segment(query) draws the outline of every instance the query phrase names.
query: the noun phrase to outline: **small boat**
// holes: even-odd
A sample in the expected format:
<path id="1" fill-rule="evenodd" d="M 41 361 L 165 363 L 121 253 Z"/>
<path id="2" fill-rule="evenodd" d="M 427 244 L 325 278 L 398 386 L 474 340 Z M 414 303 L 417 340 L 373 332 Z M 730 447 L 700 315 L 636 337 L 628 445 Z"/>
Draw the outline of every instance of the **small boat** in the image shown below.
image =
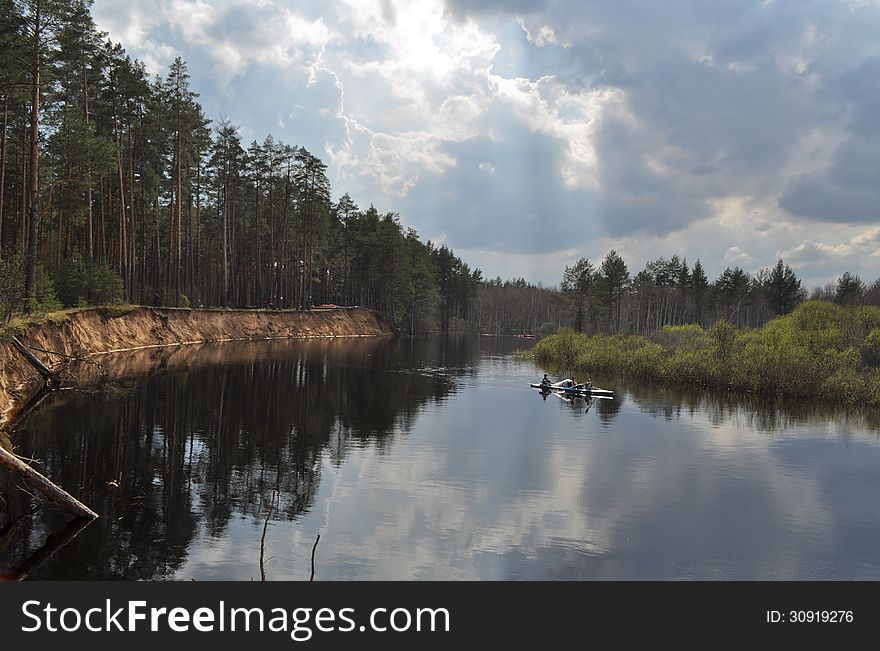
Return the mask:
<path id="1" fill-rule="evenodd" d="M 576 395 L 589 395 L 612 396 L 614 391 L 598 387 L 585 385 L 578 385 L 576 386 L 559 389 L 557 391 L 564 393 L 570 393 Z"/>
<path id="2" fill-rule="evenodd" d="M 551 391 L 573 395 L 588 395 L 609 396 L 613 396 L 613 391 L 594 386 L 591 383 L 587 384 L 576 384 L 570 379 L 566 379 L 555 383 L 533 383 L 529 385 L 533 388 L 537 388 L 543 391 Z"/>

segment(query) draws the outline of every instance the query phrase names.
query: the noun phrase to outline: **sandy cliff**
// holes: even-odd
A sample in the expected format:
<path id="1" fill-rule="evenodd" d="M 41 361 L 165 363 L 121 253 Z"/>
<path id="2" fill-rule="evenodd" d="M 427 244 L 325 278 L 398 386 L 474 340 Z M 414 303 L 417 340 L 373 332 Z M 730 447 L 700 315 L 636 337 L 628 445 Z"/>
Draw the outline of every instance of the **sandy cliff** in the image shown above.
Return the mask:
<path id="1" fill-rule="evenodd" d="M 27 325 L 17 338 L 32 350 L 37 357 L 52 368 L 63 365 L 67 358 L 39 351 L 52 351 L 74 357 L 84 357 L 151 346 L 167 346 L 214 341 L 293 338 L 389 336 L 394 334 L 394 328 L 386 321 L 369 310 L 359 308 L 304 312 L 270 311 L 198 310 L 156 308 L 137 308 L 133 310 L 118 310 L 98 308 L 70 312 L 63 319 Z M 0 426 L 14 415 L 14 408 L 42 384 L 42 378 L 6 340 L 0 343 Z"/>

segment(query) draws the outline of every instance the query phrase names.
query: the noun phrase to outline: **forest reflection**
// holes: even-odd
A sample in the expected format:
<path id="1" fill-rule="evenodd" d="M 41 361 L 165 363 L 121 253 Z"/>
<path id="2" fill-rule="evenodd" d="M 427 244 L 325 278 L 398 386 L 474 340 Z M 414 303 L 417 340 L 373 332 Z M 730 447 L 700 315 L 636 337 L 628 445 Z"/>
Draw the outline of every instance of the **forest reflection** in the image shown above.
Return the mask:
<path id="1" fill-rule="evenodd" d="M 590 441 L 591 421 L 607 432 L 661 432 L 658 421 L 682 421 L 715 428 L 763 432 L 770 438 L 784 431 L 847 434 L 860 431 L 876 438 L 880 420 L 875 413 L 854 413 L 818 402 L 788 402 L 616 382 L 611 378 L 593 378 L 599 385 L 616 389 L 614 400 L 572 401 L 566 406 L 556 397 L 548 398 L 570 413 L 571 441 L 549 429 L 547 438 L 522 436 L 523 430 L 543 431 L 553 422 L 553 414 L 533 408 L 540 398 L 527 385 L 543 372 L 528 362 L 517 362 L 511 353 L 523 343 L 513 338 L 455 336 L 421 338 L 244 342 L 152 349 L 104 357 L 80 370 L 87 390 L 57 392 L 31 414 L 15 433 L 16 451 L 102 515 L 84 530 L 68 527 L 67 516 L 56 507 L 35 499 L 4 473 L 0 476 L 0 574 L 8 578 L 99 579 L 179 579 L 183 566 L 216 550 L 254 549 L 274 491 L 280 495 L 271 520 L 293 522 L 318 505 L 322 471 L 354 466 L 364 456 L 388 458 L 383 473 L 420 459 L 429 474 L 437 470 L 418 455 L 428 449 L 439 454 L 440 483 L 451 473 L 452 497 L 462 480 L 487 483 L 482 495 L 497 494 L 502 509 L 510 480 L 503 459 L 524 457 L 531 473 L 539 473 L 541 450 L 549 454 L 561 441 L 576 445 Z M 407 455 L 394 443 L 418 429 L 414 420 L 422 416 L 433 436 Z M 651 439 L 640 439 L 631 453 L 637 459 L 649 453 Z M 371 496 L 378 510 L 395 508 L 384 493 Z M 600 439 L 610 446 L 626 437 L 611 436 Z M 256 567 L 257 557 L 238 560 Z M 396 505 L 408 504 L 405 490 Z M 455 403 L 443 404 L 458 392 Z M 372 531 L 366 522 L 363 537 Z"/>
<path id="2" fill-rule="evenodd" d="M 456 389 L 457 378 L 472 373 L 480 353 L 478 340 L 429 338 L 416 340 L 334 340 L 227 343 L 141 351 L 102 359 L 113 379 L 89 392 L 61 392 L 28 418 L 16 433 L 17 453 L 40 461 L 40 468 L 63 486 L 71 488 L 102 517 L 48 561 L 38 572 L 58 579 L 96 577 L 139 580 L 169 577 L 183 564 L 190 543 L 201 530 L 219 538 L 232 518 L 265 518 L 272 491 L 280 495 L 272 519 L 293 519 L 311 507 L 319 484 L 322 459 L 341 465 L 352 447 L 371 446 L 386 451 L 425 405 L 442 401 Z M 0 552 L 0 571 L 7 574 L 42 546 L 50 533 L 65 528 L 65 516 L 49 504 L 34 517 L 22 521 L 32 502 L 4 476 L 6 512 L 0 526 L 18 529 Z"/>
<path id="3" fill-rule="evenodd" d="M 632 383 L 627 386 L 628 396 L 638 407 L 642 413 L 667 420 L 693 419 L 697 414 L 703 414 L 712 426 L 719 427 L 729 423 L 771 434 L 798 427 L 826 428 L 855 428 L 880 434 L 880 411 L 868 409 L 862 410 L 840 405 L 824 400 L 789 399 L 732 392 L 725 394 L 716 391 L 677 387 L 662 387 L 645 384 Z"/>

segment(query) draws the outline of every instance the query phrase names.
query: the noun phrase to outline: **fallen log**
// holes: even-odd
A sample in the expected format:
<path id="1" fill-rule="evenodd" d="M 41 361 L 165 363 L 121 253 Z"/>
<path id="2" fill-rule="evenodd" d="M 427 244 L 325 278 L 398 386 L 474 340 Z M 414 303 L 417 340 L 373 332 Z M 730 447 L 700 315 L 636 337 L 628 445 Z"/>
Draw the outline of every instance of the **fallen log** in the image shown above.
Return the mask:
<path id="1" fill-rule="evenodd" d="M 56 385 L 60 384 L 60 380 L 57 373 L 50 369 L 38 359 L 34 356 L 32 352 L 15 337 L 13 337 L 12 342 L 14 346 L 39 373 L 43 377 L 47 384 Z"/>
<path id="2" fill-rule="evenodd" d="M 99 516 L 86 506 L 57 485 L 25 463 L 15 455 L 0 447 L 0 464 L 21 477 L 30 485 L 38 490 L 51 501 L 57 504 L 76 517 L 81 518 L 95 519 Z"/>

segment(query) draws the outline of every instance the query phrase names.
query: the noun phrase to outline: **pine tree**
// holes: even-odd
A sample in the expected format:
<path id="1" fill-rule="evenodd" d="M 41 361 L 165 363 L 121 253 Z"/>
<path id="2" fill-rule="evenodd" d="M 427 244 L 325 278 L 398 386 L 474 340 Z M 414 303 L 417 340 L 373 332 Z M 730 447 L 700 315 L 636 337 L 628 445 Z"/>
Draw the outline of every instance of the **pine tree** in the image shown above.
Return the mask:
<path id="1" fill-rule="evenodd" d="M 592 319 L 595 323 L 595 316 L 592 309 L 593 296 L 596 288 L 597 273 L 587 257 L 581 257 L 572 267 L 566 266 L 564 271 L 560 288 L 570 308 L 574 314 L 574 326 L 577 331 L 584 331 L 587 324 L 587 320 Z"/>
<path id="2" fill-rule="evenodd" d="M 697 323 L 704 326 L 705 310 L 705 302 L 709 284 L 706 274 L 699 259 L 697 259 L 692 269 L 691 273 L 690 290 L 694 308 L 694 316 Z"/>
<path id="3" fill-rule="evenodd" d="M 40 140 L 41 94 L 46 75 L 51 77 L 50 68 L 53 53 L 58 49 L 57 33 L 69 15 L 70 4 L 63 0 L 27 0 L 20 3 L 18 8 L 24 27 L 24 32 L 30 47 L 30 54 L 27 64 L 30 79 L 31 95 L 29 110 L 29 143 L 28 208 L 29 220 L 25 278 L 25 293 L 28 309 L 36 302 L 37 268 L 41 221 L 40 200 Z"/>
<path id="4" fill-rule="evenodd" d="M 619 331 L 621 327 L 621 310 L 623 302 L 623 297 L 629 285 L 630 275 L 624 260 L 612 249 L 606 256 L 600 266 L 598 281 L 602 303 L 606 313 L 606 320 L 609 332 Z"/>
<path id="5" fill-rule="evenodd" d="M 846 272 L 838 279 L 834 301 L 844 305 L 854 305 L 862 303 L 865 291 L 865 284 L 858 275 Z"/>
<path id="6" fill-rule="evenodd" d="M 784 264 L 782 259 L 778 259 L 776 266 L 771 270 L 767 281 L 766 290 L 772 307 L 776 315 L 783 315 L 792 311 L 800 301 L 802 296 L 801 282 L 789 266 Z"/>

